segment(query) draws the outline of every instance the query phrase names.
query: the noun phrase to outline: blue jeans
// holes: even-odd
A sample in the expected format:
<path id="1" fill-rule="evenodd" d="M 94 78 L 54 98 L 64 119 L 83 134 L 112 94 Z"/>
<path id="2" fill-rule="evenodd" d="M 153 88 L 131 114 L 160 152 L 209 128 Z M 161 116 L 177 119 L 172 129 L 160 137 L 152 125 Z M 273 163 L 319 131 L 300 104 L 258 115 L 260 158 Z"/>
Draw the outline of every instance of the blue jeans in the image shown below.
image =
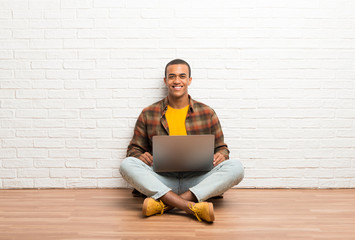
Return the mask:
<path id="1" fill-rule="evenodd" d="M 145 195 L 154 199 L 158 199 L 170 191 L 181 194 L 189 190 L 193 193 L 199 202 L 204 201 L 212 197 L 220 195 L 241 181 L 244 176 L 244 168 L 240 161 L 231 159 L 224 161 L 208 172 L 180 172 L 158 173 L 154 172 L 152 167 L 146 164 L 137 158 L 129 157 L 123 160 L 120 167 L 120 172 L 123 178 L 133 187 Z"/>

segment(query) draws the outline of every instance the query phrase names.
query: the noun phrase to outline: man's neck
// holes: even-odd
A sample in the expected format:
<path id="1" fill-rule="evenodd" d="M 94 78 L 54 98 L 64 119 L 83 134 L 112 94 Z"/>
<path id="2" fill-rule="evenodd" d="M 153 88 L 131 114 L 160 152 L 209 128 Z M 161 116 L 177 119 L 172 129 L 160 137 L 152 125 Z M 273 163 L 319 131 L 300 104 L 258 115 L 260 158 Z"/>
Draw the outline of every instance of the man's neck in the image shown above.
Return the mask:
<path id="1" fill-rule="evenodd" d="M 189 99 L 187 94 L 186 97 L 184 96 L 180 98 L 176 98 L 169 96 L 168 97 L 168 103 L 172 108 L 177 109 L 181 109 L 187 106 L 188 104 L 189 106 Z"/>

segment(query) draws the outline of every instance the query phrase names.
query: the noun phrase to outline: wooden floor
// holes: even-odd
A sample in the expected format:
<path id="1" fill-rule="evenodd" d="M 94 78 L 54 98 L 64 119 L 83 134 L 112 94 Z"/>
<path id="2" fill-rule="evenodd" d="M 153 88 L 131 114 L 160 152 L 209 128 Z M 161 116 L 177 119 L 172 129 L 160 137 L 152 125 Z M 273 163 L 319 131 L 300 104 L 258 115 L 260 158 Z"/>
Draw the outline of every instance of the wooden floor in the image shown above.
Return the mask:
<path id="1" fill-rule="evenodd" d="M 35 239 L 45 240 L 50 239 L 65 239 L 69 240 L 86 239 L 220 239 L 328 239 L 336 240 L 341 239 L 355 240 L 355 189 L 331 190 L 294 190 L 232 189 L 225 193 L 224 198 L 213 200 L 216 220 L 213 224 L 202 223 L 180 211 L 176 211 L 146 218 L 141 216 L 141 206 L 144 199 L 132 197 L 130 190 L 126 189 L 93 189 L 51 190 L 0 190 L 0 240 L 22 239 L 26 240 Z"/>

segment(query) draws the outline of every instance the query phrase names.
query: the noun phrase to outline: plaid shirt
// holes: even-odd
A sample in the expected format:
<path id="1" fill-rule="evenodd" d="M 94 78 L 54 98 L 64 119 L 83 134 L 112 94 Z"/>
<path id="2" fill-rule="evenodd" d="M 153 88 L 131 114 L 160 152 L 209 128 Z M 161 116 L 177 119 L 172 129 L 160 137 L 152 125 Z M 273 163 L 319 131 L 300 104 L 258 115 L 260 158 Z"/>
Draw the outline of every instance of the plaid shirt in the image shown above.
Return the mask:
<path id="1" fill-rule="evenodd" d="M 139 116 L 135 125 L 133 138 L 131 140 L 127 150 L 127 157 L 131 156 L 138 157 L 145 152 L 148 152 L 152 154 L 152 137 L 156 135 L 169 135 L 169 129 L 165 114 L 167 110 L 168 103 L 168 99 L 167 97 L 162 100 L 151 105 L 143 110 Z M 189 107 L 185 122 L 187 135 L 201 135 L 210 134 L 215 135 L 215 147 L 214 151 L 215 153 L 219 152 L 224 155 L 227 160 L 229 157 L 229 151 L 227 146 L 224 142 L 224 137 L 219 120 L 214 110 L 208 106 L 204 104 L 194 100 L 189 95 Z"/>

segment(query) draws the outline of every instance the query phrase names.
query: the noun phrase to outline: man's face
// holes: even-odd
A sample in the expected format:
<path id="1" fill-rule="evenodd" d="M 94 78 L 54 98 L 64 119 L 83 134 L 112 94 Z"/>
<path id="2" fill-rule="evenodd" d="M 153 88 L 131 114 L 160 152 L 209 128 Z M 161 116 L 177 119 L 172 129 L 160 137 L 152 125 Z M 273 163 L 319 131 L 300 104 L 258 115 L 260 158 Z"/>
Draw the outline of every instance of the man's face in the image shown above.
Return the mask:
<path id="1" fill-rule="evenodd" d="M 167 67 L 167 71 L 166 76 L 164 79 L 164 81 L 168 89 L 168 93 L 170 97 L 180 98 L 188 94 L 188 86 L 190 85 L 192 78 L 189 77 L 189 70 L 187 65 L 183 64 L 174 64 L 176 65 L 171 65 Z"/>

